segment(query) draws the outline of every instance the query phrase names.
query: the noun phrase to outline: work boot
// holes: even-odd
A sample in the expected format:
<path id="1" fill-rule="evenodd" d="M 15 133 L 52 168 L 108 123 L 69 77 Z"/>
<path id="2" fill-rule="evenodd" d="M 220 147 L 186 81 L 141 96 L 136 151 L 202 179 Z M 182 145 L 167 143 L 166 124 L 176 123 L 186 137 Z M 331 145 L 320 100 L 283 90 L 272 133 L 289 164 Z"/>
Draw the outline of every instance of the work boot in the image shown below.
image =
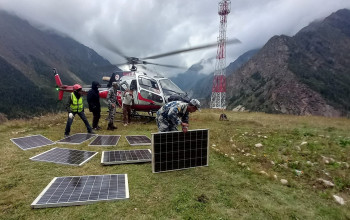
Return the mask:
<path id="1" fill-rule="evenodd" d="M 108 130 L 114 130 L 114 126 L 113 123 L 109 123 L 107 129 Z"/>
<path id="2" fill-rule="evenodd" d="M 117 129 L 117 126 L 115 126 L 112 124 L 113 129 Z"/>

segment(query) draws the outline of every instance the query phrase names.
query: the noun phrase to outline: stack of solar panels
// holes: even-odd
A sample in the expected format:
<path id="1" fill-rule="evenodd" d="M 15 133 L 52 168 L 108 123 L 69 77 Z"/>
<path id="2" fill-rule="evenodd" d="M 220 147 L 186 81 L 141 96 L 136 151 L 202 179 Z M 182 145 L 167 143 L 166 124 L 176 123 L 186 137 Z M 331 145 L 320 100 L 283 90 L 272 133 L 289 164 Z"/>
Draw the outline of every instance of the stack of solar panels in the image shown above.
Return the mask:
<path id="1" fill-rule="evenodd" d="M 199 130 L 192 130 L 185 133 L 183 132 L 172 132 L 152 133 L 152 169 L 154 173 L 167 171 L 184 169 L 201 166 L 208 166 L 209 144 L 209 131 L 206 129 Z"/>

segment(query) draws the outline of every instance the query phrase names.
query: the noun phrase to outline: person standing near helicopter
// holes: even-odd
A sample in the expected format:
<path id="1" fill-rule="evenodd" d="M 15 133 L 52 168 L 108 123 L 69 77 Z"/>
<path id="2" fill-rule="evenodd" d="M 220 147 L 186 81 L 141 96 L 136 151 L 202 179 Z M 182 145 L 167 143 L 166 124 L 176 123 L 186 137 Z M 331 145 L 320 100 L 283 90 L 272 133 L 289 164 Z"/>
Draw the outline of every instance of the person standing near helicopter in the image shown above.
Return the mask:
<path id="1" fill-rule="evenodd" d="M 193 99 L 188 103 L 180 101 L 174 101 L 170 102 L 163 106 L 157 111 L 156 120 L 159 132 L 177 131 L 177 126 L 181 124 L 183 133 L 188 131 L 189 113 L 192 113 L 199 109 L 200 112 L 200 103 L 197 99 Z"/>
<path id="2" fill-rule="evenodd" d="M 124 126 L 127 126 L 131 121 L 131 106 L 132 106 L 134 101 L 133 94 L 133 90 L 131 89 L 126 89 L 123 93 L 122 101 L 123 107 L 123 118 Z"/>
<path id="3" fill-rule="evenodd" d="M 83 103 L 83 99 L 81 94 L 82 88 L 79 84 L 75 84 L 74 86 L 73 84 L 73 91 L 70 96 L 67 104 L 66 108 L 68 112 L 68 117 L 64 135 L 66 136 L 64 137 L 68 137 L 70 133 L 70 129 L 73 122 L 73 120 L 76 114 L 80 115 L 79 116 L 83 121 L 87 129 L 88 134 L 89 133 L 94 134 L 90 125 L 85 115 L 84 110 Z"/>
<path id="4" fill-rule="evenodd" d="M 113 130 L 118 128 L 115 126 L 114 125 L 114 119 L 116 111 L 117 92 L 118 88 L 118 84 L 117 82 L 113 82 L 112 85 L 113 86 L 109 89 L 107 97 L 109 113 L 108 120 L 108 125 L 107 130 Z"/>
<path id="5" fill-rule="evenodd" d="M 98 125 L 99 120 L 101 115 L 101 109 L 99 92 L 98 88 L 102 87 L 101 86 L 98 82 L 94 81 L 92 83 L 91 89 L 88 91 L 87 98 L 89 109 L 89 111 L 93 113 L 93 117 L 92 128 L 96 130 L 100 130 L 101 129 Z"/>

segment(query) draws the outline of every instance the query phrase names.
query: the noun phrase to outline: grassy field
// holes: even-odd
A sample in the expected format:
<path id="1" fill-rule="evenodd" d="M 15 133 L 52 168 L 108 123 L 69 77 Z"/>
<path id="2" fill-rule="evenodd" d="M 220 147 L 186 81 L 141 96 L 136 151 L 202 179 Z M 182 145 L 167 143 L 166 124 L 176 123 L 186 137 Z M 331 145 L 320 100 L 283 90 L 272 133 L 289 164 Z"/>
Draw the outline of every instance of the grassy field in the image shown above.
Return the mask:
<path id="1" fill-rule="evenodd" d="M 226 112 L 230 121 L 218 121 L 221 111 L 203 110 L 202 112 L 191 114 L 190 129 L 210 128 L 210 149 L 209 166 L 165 173 L 153 174 L 150 163 L 107 166 L 99 164 L 102 150 L 125 149 L 136 149 L 127 144 L 125 135 L 146 135 L 150 137 L 152 133 L 157 131 L 155 122 L 144 124 L 140 121 L 136 121 L 126 128 L 120 122 L 116 122 L 119 128 L 114 132 L 105 130 L 107 126 L 105 119 L 106 113 L 101 117 L 101 124 L 104 129 L 98 134 L 115 134 L 122 135 L 117 147 L 88 147 L 88 142 L 80 145 L 54 145 L 23 151 L 11 142 L 10 138 L 41 134 L 55 141 L 63 137 L 67 114 L 49 115 L 29 120 L 13 120 L 0 125 L 0 203 L 1 219 L 185 219 L 350 219 L 350 202 L 342 206 L 334 200 L 333 195 L 338 195 L 346 201 L 350 201 L 350 120 L 345 118 L 330 118 L 307 116 L 274 115 L 259 113 L 242 113 Z M 130 194 L 130 199 L 110 202 L 103 202 L 81 206 L 39 209 L 31 209 L 30 205 L 53 177 L 66 176 L 117 174 L 128 174 Z M 33 161 L 28 159 L 55 146 L 100 152 L 93 159 L 80 167 Z M 76 119 L 72 126 L 72 134 L 87 132 L 80 119 Z M 318 178 L 333 182 L 335 186 L 325 186 Z M 284 179 L 289 182 L 283 185 L 280 179 Z M 87 113 L 90 122 L 93 115 Z M 260 143 L 262 147 L 255 147 Z"/>

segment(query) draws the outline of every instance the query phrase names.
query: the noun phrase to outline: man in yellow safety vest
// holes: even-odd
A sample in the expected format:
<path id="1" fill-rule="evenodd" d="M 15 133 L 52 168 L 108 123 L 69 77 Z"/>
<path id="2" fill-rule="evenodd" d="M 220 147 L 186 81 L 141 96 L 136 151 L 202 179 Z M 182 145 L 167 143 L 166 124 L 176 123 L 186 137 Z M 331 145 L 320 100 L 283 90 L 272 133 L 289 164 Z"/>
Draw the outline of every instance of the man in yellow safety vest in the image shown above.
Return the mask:
<path id="1" fill-rule="evenodd" d="M 81 95 L 82 88 L 79 84 L 75 84 L 73 87 L 74 92 L 72 92 L 67 104 L 66 108 L 68 112 L 68 117 L 66 126 L 65 131 L 65 137 L 69 136 L 71 126 L 73 122 L 73 120 L 76 114 L 78 114 L 85 124 L 86 128 L 87 128 L 87 132 L 92 134 L 94 133 L 85 115 L 84 110 L 83 103 L 83 99 Z"/>

